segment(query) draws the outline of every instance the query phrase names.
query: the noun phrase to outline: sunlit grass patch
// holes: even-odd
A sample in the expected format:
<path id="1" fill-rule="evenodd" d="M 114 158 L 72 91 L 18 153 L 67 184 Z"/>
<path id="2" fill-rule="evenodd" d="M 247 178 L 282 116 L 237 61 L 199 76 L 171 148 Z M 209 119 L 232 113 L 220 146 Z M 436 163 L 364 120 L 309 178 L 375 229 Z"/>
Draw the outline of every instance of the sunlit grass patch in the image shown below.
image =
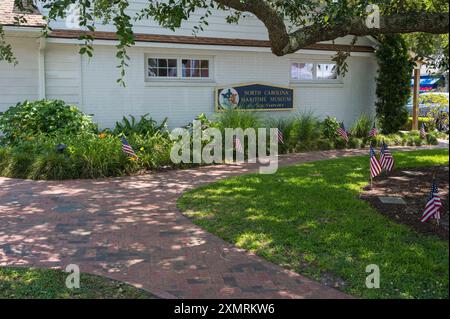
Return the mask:
<path id="1" fill-rule="evenodd" d="M 240 247 L 254 252 L 274 263 L 319 280 L 327 273 L 346 282 L 339 288 L 353 295 L 368 298 L 448 298 L 448 243 L 435 237 L 420 235 L 404 225 L 397 224 L 380 215 L 366 202 L 359 199 L 359 194 L 369 181 L 369 156 L 320 161 L 283 168 L 273 175 L 246 175 L 221 181 L 186 193 L 179 201 L 179 207 L 199 225 L 209 231 Z M 448 165 L 448 150 L 427 150 L 410 152 L 394 152 L 397 168 L 408 168 L 425 166 Z M 366 266 L 370 264 L 377 264 L 381 271 L 381 289 L 366 289 Z"/>

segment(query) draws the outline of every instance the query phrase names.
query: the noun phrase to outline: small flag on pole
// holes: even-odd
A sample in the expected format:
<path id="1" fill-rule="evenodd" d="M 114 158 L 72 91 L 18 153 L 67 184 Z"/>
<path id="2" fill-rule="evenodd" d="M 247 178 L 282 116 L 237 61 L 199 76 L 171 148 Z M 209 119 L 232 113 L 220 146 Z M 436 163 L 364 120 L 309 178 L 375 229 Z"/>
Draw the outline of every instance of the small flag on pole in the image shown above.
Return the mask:
<path id="1" fill-rule="evenodd" d="M 337 134 L 343 138 L 346 142 L 349 142 L 348 132 L 346 130 L 343 121 L 340 125 L 340 126 L 337 130 Z"/>
<path id="2" fill-rule="evenodd" d="M 137 159 L 138 157 L 134 151 L 133 149 L 128 142 L 125 137 L 122 136 L 121 138 L 122 146 L 122 151 L 129 156 L 133 157 Z"/>
<path id="3" fill-rule="evenodd" d="M 375 125 L 376 124 L 374 124 L 372 129 L 370 131 L 368 136 L 370 137 L 368 138 L 372 138 L 375 137 L 378 133 L 378 131 Z"/>
<path id="4" fill-rule="evenodd" d="M 425 128 L 425 125 L 423 122 L 420 130 L 420 136 L 423 140 L 424 139 L 428 136 L 427 135 Z"/>
<path id="5" fill-rule="evenodd" d="M 424 212 L 421 219 L 422 222 L 426 222 L 432 218 L 433 217 L 439 222 L 441 216 L 440 215 L 441 211 L 443 207 L 440 197 L 438 193 L 438 188 L 436 183 L 433 179 L 432 188 Z"/>
<path id="6" fill-rule="evenodd" d="M 377 158 L 375 152 L 372 147 L 371 145 L 370 147 L 370 168 L 371 178 L 373 178 L 377 176 L 382 172 L 382 168 L 380 163 Z"/>
<path id="7" fill-rule="evenodd" d="M 240 140 L 240 139 L 235 136 L 234 139 L 234 145 L 237 152 L 244 153 L 244 149 Z"/>
<path id="8" fill-rule="evenodd" d="M 388 149 L 388 147 L 383 141 L 380 152 L 380 164 L 383 169 L 384 169 L 388 172 L 392 171 L 394 167 L 395 161 L 391 153 Z"/>
<path id="9" fill-rule="evenodd" d="M 284 144 L 284 136 L 282 132 L 278 127 L 277 129 L 277 135 L 278 141 L 280 144 Z"/>

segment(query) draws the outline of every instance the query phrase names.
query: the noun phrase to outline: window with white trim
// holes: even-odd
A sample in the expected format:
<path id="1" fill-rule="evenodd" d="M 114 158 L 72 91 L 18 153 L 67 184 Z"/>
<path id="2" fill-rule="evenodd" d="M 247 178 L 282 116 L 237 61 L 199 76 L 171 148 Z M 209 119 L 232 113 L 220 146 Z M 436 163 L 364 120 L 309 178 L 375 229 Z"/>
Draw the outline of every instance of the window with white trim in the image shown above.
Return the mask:
<path id="1" fill-rule="evenodd" d="M 291 64 L 291 81 L 297 81 L 301 82 L 316 81 L 318 82 L 323 81 L 337 81 L 341 79 L 337 73 L 337 65 L 334 63 L 312 62 L 295 62 Z"/>
<path id="2" fill-rule="evenodd" d="M 182 80 L 207 80 L 212 78 L 212 58 L 184 57 L 160 57 L 146 56 L 146 79 L 149 80 L 165 79 Z"/>

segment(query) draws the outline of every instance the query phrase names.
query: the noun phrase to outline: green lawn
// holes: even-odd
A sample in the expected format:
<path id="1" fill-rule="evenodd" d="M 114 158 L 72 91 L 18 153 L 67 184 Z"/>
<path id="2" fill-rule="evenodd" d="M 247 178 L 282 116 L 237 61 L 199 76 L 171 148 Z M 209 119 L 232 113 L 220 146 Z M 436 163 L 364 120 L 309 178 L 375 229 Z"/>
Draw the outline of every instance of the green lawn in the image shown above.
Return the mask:
<path id="1" fill-rule="evenodd" d="M 367 298 L 448 298 L 449 247 L 447 242 L 434 237 L 420 235 L 406 226 L 394 223 L 376 212 L 369 204 L 359 199 L 358 195 L 368 183 L 369 161 L 368 156 L 320 161 L 282 168 L 274 175 L 264 175 L 252 174 L 224 180 L 186 193 L 178 202 L 180 208 L 198 225 L 239 247 L 252 251 L 265 258 L 284 267 L 318 280 L 329 276 L 344 280 L 346 285 L 341 289 L 355 296 Z M 449 157 L 448 150 L 427 150 L 410 152 L 394 153 L 398 168 L 427 166 L 448 164 Z M 378 264 L 381 272 L 381 289 L 367 289 L 365 285 L 366 266 L 370 264 Z"/>
<path id="2" fill-rule="evenodd" d="M 120 282 L 97 276 L 85 274 L 80 275 L 80 289 L 68 289 L 65 285 L 65 281 L 68 274 L 62 271 L 56 270 L 48 270 L 24 268 L 0 268 L 0 299 L 86 299 L 100 299 L 104 298 L 113 299 L 141 299 L 156 298 L 147 292 Z"/>

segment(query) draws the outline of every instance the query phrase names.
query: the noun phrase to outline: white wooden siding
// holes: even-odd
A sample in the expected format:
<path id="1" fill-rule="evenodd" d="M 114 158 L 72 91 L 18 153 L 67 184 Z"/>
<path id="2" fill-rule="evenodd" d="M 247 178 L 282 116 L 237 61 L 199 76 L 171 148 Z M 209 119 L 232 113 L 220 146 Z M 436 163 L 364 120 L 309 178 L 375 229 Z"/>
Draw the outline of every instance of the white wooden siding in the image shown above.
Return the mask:
<path id="1" fill-rule="evenodd" d="M 49 44 L 46 49 L 45 54 L 45 65 L 46 69 L 45 73 L 46 95 L 47 99 L 59 99 L 63 100 L 67 103 L 81 106 L 81 81 L 81 56 L 79 55 L 77 46 L 64 46 Z"/>
<path id="2" fill-rule="evenodd" d="M 293 59 L 315 59 L 319 57 L 298 54 L 285 57 L 276 57 L 269 53 L 226 51 L 162 49 L 133 47 L 129 52 L 131 60 L 126 77 L 127 88 L 119 87 L 116 82 L 118 74 L 116 67 L 115 48 L 110 46 L 96 46 L 94 58 L 90 60 L 83 60 L 82 76 L 83 110 L 93 115 L 102 127 L 111 127 L 124 115 L 132 114 L 138 116 L 149 113 L 154 119 L 161 121 L 167 116 L 171 127 L 184 126 L 200 113 L 214 115 L 214 90 L 216 86 L 250 82 L 266 82 L 285 86 L 290 84 L 290 64 Z M 322 118 L 328 115 L 335 116 L 348 125 L 363 112 L 373 115 L 376 65 L 373 57 L 349 57 L 349 72 L 339 84 L 291 84 L 295 88 L 296 112 L 266 112 L 272 116 L 291 116 L 298 111 L 312 111 Z M 160 55 L 165 53 L 171 55 L 214 56 L 214 68 L 213 81 L 159 81 L 145 82 L 144 77 L 145 54 L 155 54 Z M 331 60 L 331 56 L 320 56 L 321 61 Z M 67 45 L 75 52 L 77 47 Z"/>
<path id="3" fill-rule="evenodd" d="M 19 60 L 19 64 L 15 66 L 4 61 L 0 61 L 0 112 L 4 112 L 11 106 L 19 102 L 26 100 L 33 100 L 38 99 L 39 95 L 38 76 L 38 72 L 39 66 L 38 61 L 39 53 L 38 48 L 39 46 L 35 38 L 6 38 L 6 41 L 12 45 L 15 56 Z"/>

